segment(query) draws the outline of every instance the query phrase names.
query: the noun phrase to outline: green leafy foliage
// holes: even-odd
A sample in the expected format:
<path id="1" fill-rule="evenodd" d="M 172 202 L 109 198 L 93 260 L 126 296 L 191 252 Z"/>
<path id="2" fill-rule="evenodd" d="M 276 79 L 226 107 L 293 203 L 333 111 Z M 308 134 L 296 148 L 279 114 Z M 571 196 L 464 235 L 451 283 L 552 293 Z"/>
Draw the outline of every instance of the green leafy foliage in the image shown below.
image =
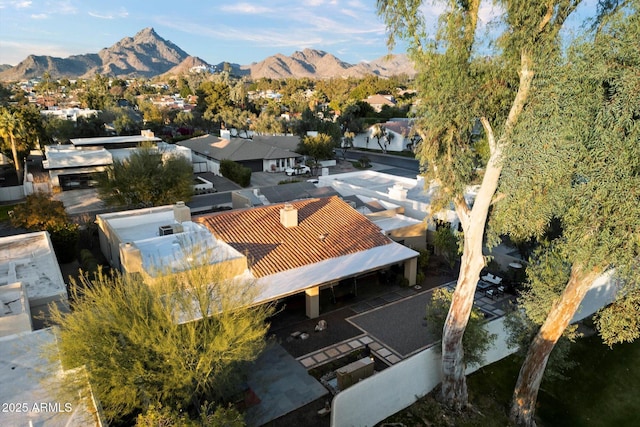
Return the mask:
<path id="1" fill-rule="evenodd" d="M 106 174 L 98 176 L 98 193 L 101 199 L 108 205 L 116 206 L 139 207 L 155 206 L 190 200 L 193 192 L 193 170 L 189 161 L 182 157 L 172 155 L 166 156 L 152 147 L 140 147 L 126 160 L 115 160 L 112 166 L 108 168 Z"/>
<path id="2" fill-rule="evenodd" d="M 479 309 L 474 308 L 471 313 L 468 324 L 463 336 L 464 362 L 467 365 L 481 365 L 484 360 L 484 355 L 496 338 L 496 335 L 488 332 L 483 326 L 485 322 L 484 314 Z M 434 290 L 431 302 L 426 309 L 426 315 L 427 327 L 430 333 L 441 339 L 444 324 L 453 298 L 453 293 L 443 288 L 438 288 Z"/>
<path id="3" fill-rule="evenodd" d="M 25 202 L 14 207 L 11 222 L 14 227 L 20 227 L 35 231 L 46 230 L 53 227 L 63 226 L 69 222 L 69 219 L 62 202 L 53 199 L 47 194 L 38 192 L 26 197 Z"/>
<path id="4" fill-rule="evenodd" d="M 451 228 L 447 222 L 446 225 L 438 228 L 434 237 L 434 246 L 438 254 L 444 258 L 450 268 L 453 269 L 456 263 L 459 259 L 459 254 L 460 250 L 459 245 L 459 236 Z"/>
<path id="5" fill-rule="evenodd" d="M 200 412 L 200 417 L 196 419 L 192 419 L 183 413 L 177 413 L 169 408 L 153 405 L 151 405 L 147 411 L 143 414 L 138 415 L 135 426 L 140 427 L 207 427 L 211 426 L 222 427 L 243 427 L 246 425 L 242 415 L 238 410 L 232 407 L 216 406 L 212 412 L 208 405 L 203 405 Z"/>
<path id="6" fill-rule="evenodd" d="M 18 106 L 0 107 L 0 150 L 6 155 L 13 160 L 19 182 L 22 182 L 22 178 L 23 160 L 33 148 L 40 148 L 38 143 L 46 138 L 39 111 L 36 107 L 29 105 Z"/>
<path id="7" fill-rule="evenodd" d="M 245 364 L 255 359 L 265 346 L 266 320 L 272 313 L 271 305 L 249 306 L 257 294 L 254 284 L 227 279 L 225 269 L 203 264 L 207 261 L 192 261 L 184 273 L 158 276 L 153 283 L 146 283 L 137 275 L 98 275 L 90 280 L 85 276 L 80 283 L 72 283 L 71 293 L 74 303 L 73 312 L 65 313 L 53 307 L 52 322 L 58 325 L 58 343 L 64 369 L 85 366 L 92 387 L 102 406 L 105 415 L 110 421 L 118 422 L 157 408 L 166 408 L 169 414 L 183 414 L 197 421 L 202 404 L 213 402 L 212 410 L 235 394 L 242 380 Z M 156 416 L 163 418 L 166 414 L 162 412 Z"/>
<path id="8" fill-rule="evenodd" d="M 297 151 L 300 154 L 309 156 L 316 162 L 323 160 L 329 159 L 333 157 L 333 149 L 337 146 L 331 136 L 320 132 L 317 136 L 304 136 L 298 146 Z"/>
<path id="9" fill-rule="evenodd" d="M 595 318 L 598 331 L 604 343 L 610 347 L 614 344 L 626 342 L 632 342 L 640 337 L 640 305 L 640 291 L 634 288 L 615 301 L 598 312 Z"/>
<path id="10" fill-rule="evenodd" d="M 48 194 L 38 192 L 27 196 L 25 202 L 14 207 L 11 222 L 14 227 L 24 228 L 30 231 L 48 231 L 51 237 L 52 244 L 59 262 L 64 263 L 70 262 L 75 258 L 76 252 L 76 246 L 79 234 L 79 226 L 71 221 L 66 211 L 62 202 L 51 199 Z"/>
<path id="11" fill-rule="evenodd" d="M 242 186 L 242 187 L 246 187 L 250 185 L 251 177 L 251 169 L 243 166 L 231 160 L 227 159 L 223 159 L 220 163 L 220 171 L 221 175 Z"/>

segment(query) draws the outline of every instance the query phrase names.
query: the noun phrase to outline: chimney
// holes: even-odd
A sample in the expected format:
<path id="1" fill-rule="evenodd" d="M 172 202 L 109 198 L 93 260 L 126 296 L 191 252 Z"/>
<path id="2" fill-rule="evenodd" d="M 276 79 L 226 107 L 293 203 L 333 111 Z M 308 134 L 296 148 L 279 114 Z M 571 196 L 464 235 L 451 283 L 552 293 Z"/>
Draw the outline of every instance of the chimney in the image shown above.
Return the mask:
<path id="1" fill-rule="evenodd" d="M 142 260 L 141 251 L 134 245 L 130 241 L 120 245 L 120 262 L 123 272 L 128 273 L 135 273 L 143 271 L 142 264 Z"/>
<path id="2" fill-rule="evenodd" d="M 190 209 L 183 201 L 179 201 L 173 206 L 174 220 L 180 223 L 187 221 L 191 221 L 191 214 Z"/>
<path id="3" fill-rule="evenodd" d="M 280 220 L 282 225 L 286 228 L 292 228 L 298 226 L 298 210 L 294 208 L 291 204 L 287 203 L 284 207 L 280 209 Z"/>

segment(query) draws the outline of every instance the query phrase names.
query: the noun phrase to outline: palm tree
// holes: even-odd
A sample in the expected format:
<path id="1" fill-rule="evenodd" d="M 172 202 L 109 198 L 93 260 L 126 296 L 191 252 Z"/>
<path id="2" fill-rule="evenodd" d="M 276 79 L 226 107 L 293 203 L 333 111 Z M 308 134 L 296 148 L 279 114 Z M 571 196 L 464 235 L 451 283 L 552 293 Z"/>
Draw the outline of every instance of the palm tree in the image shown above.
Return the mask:
<path id="1" fill-rule="evenodd" d="M 22 124 L 16 113 L 7 108 L 0 108 L 0 137 L 6 142 L 10 142 L 14 165 L 19 183 L 22 184 L 22 176 L 21 165 L 18 158 L 16 143 L 16 137 L 23 133 Z"/>

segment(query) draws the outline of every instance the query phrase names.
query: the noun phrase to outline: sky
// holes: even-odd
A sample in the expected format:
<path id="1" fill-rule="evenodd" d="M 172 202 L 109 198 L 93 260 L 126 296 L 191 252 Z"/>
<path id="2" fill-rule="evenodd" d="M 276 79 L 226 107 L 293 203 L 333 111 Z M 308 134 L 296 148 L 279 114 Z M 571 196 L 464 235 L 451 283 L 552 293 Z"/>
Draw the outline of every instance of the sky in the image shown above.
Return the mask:
<path id="1" fill-rule="evenodd" d="M 166 0 L 0 0 L 0 64 L 16 65 L 31 54 L 65 58 L 75 54 L 97 53 L 100 49 L 111 46 L 125 37 L 131 37 L 144 28 L 153 27 L 158 35 L 172 42 L 191 55 L 199 57 L 212 65 L 225 61 L 247 65 L 278 53 L 286 55 L 308 48 L 326 51 L 349 63 L 374 60 L 389 53 L 386 43 L 387 35 L 384 23 L 376 14 L 376 0 L 246 0 L 242 1 Z M 501 13 L 487 0 L 480 9 L 481 28 Z M 442 7 L 433 5 L 431 0 L 425 0 L 422 10 L 432 28 Z M 404 53 L 405 46 L 400 42 L 392 53 Z M 586 0 L 589 5 L 597 0 Z"/>

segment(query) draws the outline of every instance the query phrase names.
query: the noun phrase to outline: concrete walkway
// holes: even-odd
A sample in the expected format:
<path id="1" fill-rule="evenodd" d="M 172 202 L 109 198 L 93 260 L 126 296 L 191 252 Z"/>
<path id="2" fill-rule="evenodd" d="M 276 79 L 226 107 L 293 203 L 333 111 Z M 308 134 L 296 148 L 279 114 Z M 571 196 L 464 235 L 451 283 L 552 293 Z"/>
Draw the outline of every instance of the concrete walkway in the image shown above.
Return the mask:
<path id="1" fill-rule="evenodd" d="M 319 382 L 308 374 L 307 370 L 279 345 L 271 342 L 267 348 L 254 363 L 247 380 L 248 385 L 260 401 L 257 405 L 250 407 L 246 413 L 245 420 L 248 426 L 259 426 L 282 416 L 314 401 L 329 393 L 327 389 Z"/>

